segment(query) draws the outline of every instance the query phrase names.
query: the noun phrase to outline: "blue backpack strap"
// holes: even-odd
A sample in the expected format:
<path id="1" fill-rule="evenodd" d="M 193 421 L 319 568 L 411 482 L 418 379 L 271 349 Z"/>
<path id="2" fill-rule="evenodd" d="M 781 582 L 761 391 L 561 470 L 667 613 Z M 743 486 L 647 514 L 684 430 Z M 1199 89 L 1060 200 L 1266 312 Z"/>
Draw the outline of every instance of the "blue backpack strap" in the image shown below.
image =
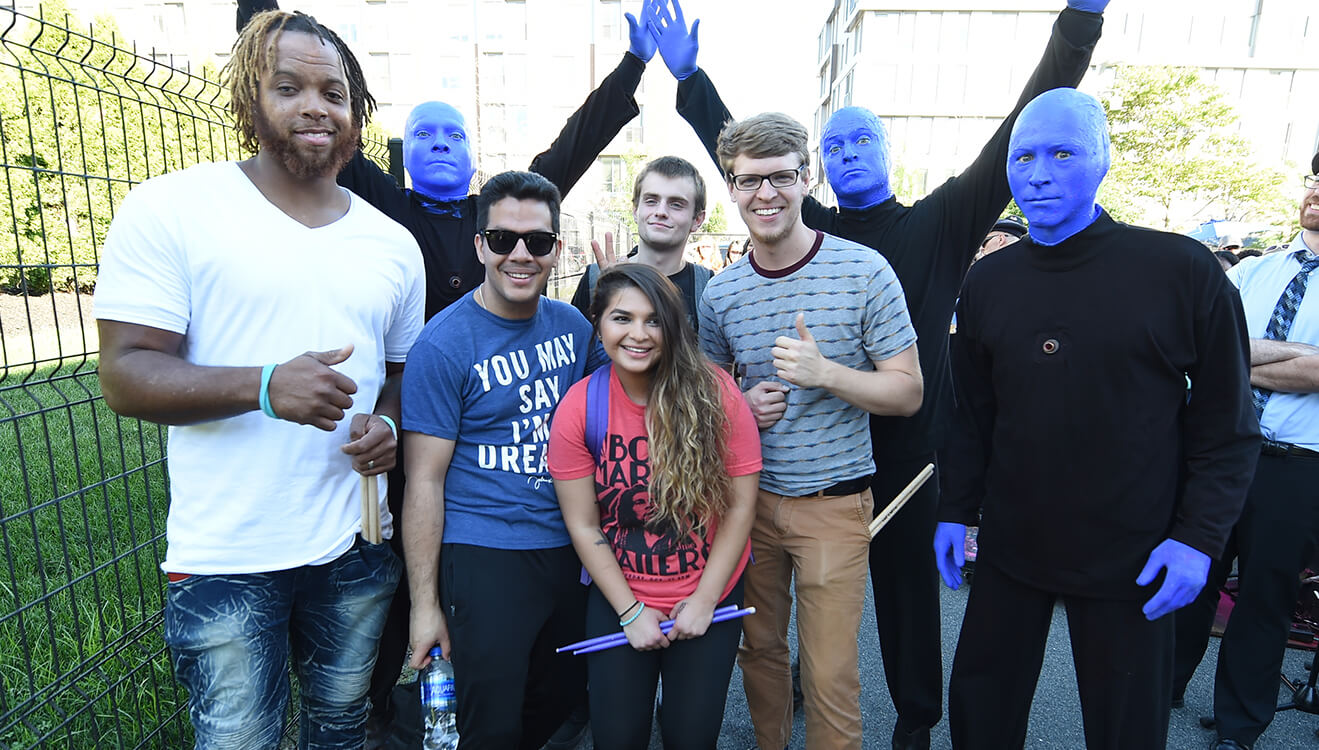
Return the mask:
<path id="1" fill-rule="evenodd" d="M 611 364 L 597 368 L 590 376 L 587 383 L 585 437 L 586 443 L 597 466 L 600 464 L 609 412 L 609 393 Z M 581 585 L 589 585 L 592 580 L 584 565 L 581 569 L 580 580 Z"/>
<path id="2" fill-rule="evenodd" d="M 606 365 L 595 370 L 590 376 L 587 384 L 585 438 L 587 445 L 596 464 L 600 464 L 608 418 L 609 406 L 609 378 L 612 366 Z"/>

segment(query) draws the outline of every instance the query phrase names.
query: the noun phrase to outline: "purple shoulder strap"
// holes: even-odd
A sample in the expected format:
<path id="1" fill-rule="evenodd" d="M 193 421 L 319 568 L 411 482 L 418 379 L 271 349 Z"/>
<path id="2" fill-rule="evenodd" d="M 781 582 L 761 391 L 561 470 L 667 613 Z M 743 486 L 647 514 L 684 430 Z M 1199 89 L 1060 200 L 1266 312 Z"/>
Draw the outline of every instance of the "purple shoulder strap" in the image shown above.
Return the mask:
<path id="1" fill-rule="evenodd" d="M 590 376 L 587 384 L 585 438 L 587 445 L 597 465 L 600 463 L 608 420 L 609 406 L 609 380 L 611 365 L 605 365 L 594 371 Z"/>
<path id="2" fill-rule="evenodd" d="M 586 406 L 585 440 L 597 467 L 601 460 L 609 410 L 609 380 L 611 365 L 605 365 L 595 370 L 589 377 L 587 385 Z M 580 581 L 582 585 L 590 585 L 591 577 L 584 566 L 581 570 Z"/>

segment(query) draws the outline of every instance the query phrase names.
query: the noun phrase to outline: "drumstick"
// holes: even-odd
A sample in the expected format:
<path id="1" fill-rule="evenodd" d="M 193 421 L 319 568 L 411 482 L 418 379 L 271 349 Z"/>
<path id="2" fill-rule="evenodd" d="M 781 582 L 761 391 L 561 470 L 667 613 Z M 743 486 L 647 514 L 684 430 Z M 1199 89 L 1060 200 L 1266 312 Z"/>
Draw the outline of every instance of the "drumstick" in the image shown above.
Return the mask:
<path id="1" fill-rule="evenodd" d="M 377 544 L 381 542 L 381 534 L 379 512 L 378 483 L 375 476 L 361 475 L 361 514 L 362 538 L 369 543 Z"/>
<path id="2" fill-rule="evenodd" d="M 369 477 L 365 475 L 360 475 L 361 499 L 360 516 L 361 514 L 361 534 L 364 541 L 371 542 L 369 527 L 370 502 Z"/>
<path id="3" fill-rule="evenodd" d="M 886 525 L 925 482 L 932 476 L 934 469 L 934 464 L 927 464 L 893 501 L 888 504 L 869 524 L 869 532 L 871 540 Z"/>
<path id="4" fill-rule="evenodd" d="M 369 495 L 371 534 L 371 541 L 375 544 L 379 544 L 383 541 L 381 525 L 379 495 L 378 493 L 379 487 L 378 477 L 374 475 L 368 477 L 369 483 Z"/>

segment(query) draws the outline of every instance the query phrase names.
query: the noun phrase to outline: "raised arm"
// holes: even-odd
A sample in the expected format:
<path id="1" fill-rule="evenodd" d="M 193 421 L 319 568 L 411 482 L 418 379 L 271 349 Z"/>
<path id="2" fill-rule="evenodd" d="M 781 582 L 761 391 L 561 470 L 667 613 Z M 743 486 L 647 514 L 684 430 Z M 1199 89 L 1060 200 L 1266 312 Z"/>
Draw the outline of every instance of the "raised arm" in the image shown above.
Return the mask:
<path id="1" fill-rule="evenodd" d="M 654 56 L 655 46 L 646 29 L 659 0 L 644 0 L 640 20 L 628 14 L 630 46 L 617 68 L 607 76 L 568 120 L 550 147 L 533 158 L 529 169 L 546 177 L 566 196 L 613 139 L 640 111 L 634 97 L 646 64 Z"/>
<path id="2" fill-rule="evenodd" d="M 970 233 L 957 247 L 965 249 L 968 265 L 980 241 L 1011 200 L 1005 169 L 1010 134 L 1017 118 L 1024 106 L 1041 93 L 1056 88 L 1075 88 L 1085 75 L 1102 28 L 1102 12 L 1108 0 L 1069 0 L 1068 5 L 1060 14 L 1054 25 L 1043 56 L 1026 84 L 1015 106 L 984 146 L 974 161 L 960 175 L 934 191 L 950 210 L 959 214 Z"/>

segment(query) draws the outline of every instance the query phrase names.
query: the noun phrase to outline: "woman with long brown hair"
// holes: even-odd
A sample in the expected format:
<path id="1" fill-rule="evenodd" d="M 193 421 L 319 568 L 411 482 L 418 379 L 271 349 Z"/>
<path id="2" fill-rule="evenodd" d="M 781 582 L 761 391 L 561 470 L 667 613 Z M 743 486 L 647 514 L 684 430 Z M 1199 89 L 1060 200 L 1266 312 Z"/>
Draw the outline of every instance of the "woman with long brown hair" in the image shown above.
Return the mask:
<path id="1" fill-rule="evenodd" d="M 657 681 L 662 675 L 665 688 L 659 728 L 666 748 L 715 748 L 741 628 L 737 620 L 711 624 L 715 608 L 742 603 L 741 575 L 747 563 L 761 461 L 757 425 L 732 378 L 708 362 L 701 353 L 678 290 L 654 269 L 641 264 L 622 264 L 600 275 L 591 309 L 595 329 L 613 363 L 593 388 L 586 379 L 570 388 L 552 419 L 548 461 L 565 521 L 579 557 L 594 581 L 588 598 L 587 635 L 597 636 L 623 629 L 630 645 L 588 655 L 592 725 L 595 746 L 604 750 L 647 748 Z M 670 618 L 676 622 L 666 637 L 659 624 Z"/>

